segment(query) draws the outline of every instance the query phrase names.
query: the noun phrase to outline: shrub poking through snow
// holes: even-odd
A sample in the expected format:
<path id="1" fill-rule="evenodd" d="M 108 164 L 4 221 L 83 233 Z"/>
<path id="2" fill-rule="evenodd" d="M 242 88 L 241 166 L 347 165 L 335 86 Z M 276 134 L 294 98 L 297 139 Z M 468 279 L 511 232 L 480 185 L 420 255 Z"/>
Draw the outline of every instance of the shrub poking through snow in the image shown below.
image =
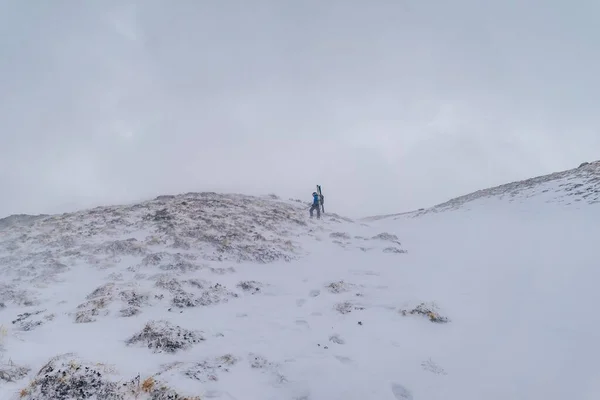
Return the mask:
<path id="1" fill-rule="evenodd" d="M 383 249 L 384 254 L 385 253 L 388 253 L 403 254 L 407 253 L 407 251 L 396 247 L 387 247 Z"/>
<path id="2" fill-rule="evenodd" d="M 145 293 L 140 293 L 134 289 L 127 289 L 120 292 L 119 296 L 122 302 L 123 302 L 127 305 L 124 308 L 120 310 L 120 315 L 123 317 L 128 317 L 136 315 L 141 313 L 141 307 L 149 302 L 149 295 Z"/>
<path id="3" fill-rule="evenodd" d="M 144 257 L 138 265 L 132 266 L 129 270 L 136 272 L 140 270 L 146 270 L 152 267 L 158 267 L 160 270 L 183 274 L 200 270 L 208 266 L 204 264 L 199 264 L 194 262 L 197 258 L 197 256 L 190 254 L 163 252 L 151 253 Z"/>
<path id="4" fill-rule="evenodd" d="M 95 254 L 102 253 L 108 254 L 114 256 L 124 256 L 128 255 L 139 256 L 145 255 L 147 251 L 144 244 L 138 241 L 134 238 L 130 238 L 125 240 L 120 240 L 108 241 L 102 244 L 102 245 L 95 249 Z"/>
<path id="5" fill-rule="evenodd" d="M 441 315 L 437 310 L 437 306 L 433 303 L 428 304 L 424 303 L 418 304 L 418 306 L 411 310 L 400 310 L 400 313 L 404 316 L 409 315 L 413 315 L 417 314 L 419 315 L 426 316 L 431 322 L 440 323 L 445 323 L 450 322 L 448 318 Z"/>
<path id="6" fill-rule="evenodd" d="M 96 321 L 96 317 L 101 316 L 108 316 L 110 313 L 108 306 L 115 301 L 119 300 L 123 303 L 123 307 L 120 311 L 120 315 L 124 317 L 132 316 L 141 313 L 141 307 L 148 303 L 149 297 L 148 293 L 142 293 L 128 285 L 122 284 L 118 286 L 112 281 L 95 289 L 91 294 L 86 297 L 88 301 L 78 306 L 75 315 L 75 321 L 78 323 L 87 323 Z M 120 286 L 125 289 L 119 289 Z"/>
<path id="7" fill-rule="evenodd" d="M 330 284 L 325 287 L 332 293 L 337 294 L 348 291 L 355 287 L 355 285 L 353 284 L 348 283 L 342 280 L 339 281 L 330 283 Z"/>
<path id="8" fill-rule="evenodd" d="M 222 285 L 217 283 L 204 289 L 199 295 L 182 290 L 178 292 L 173 296 L 172 303 L 175 306 L 180 308 L 200 306 L 208 306 L 216 304 L 228 302 L 229 298 L 239 297 L 237 296 L 239 295 L 228 290 Z"/>
<path id="9" fill-rule="evenodd" d="M 37 327 L 42 325 L 45 321 L 38 320 L 36 321 L 28 320 L 29 318 L 41 314 L 47 310 L 41 310 L 36 312 L 19 314 L 16 319 L 12 321 L 12 324 L 17 326 L 20 330 L 25 331 L 29 331 L 34 329 Z M 48 320 L 48 317 L 45 319 Z"/>
<path id="10" fill-rule="evenodd" d="M 39 372 L 28 388 L 21 390 L 21 399 L 28 400 L 56 400 L 89 399 L 93 398 L 111 400 L 124 400 L 125 398 L 118 383 L 108 380 L 106 376 L 107 372 L 99 365 L 90 363 L 86 365 L 69 358 L 70 354 L 56 357 L 49 361 Z"/>
<path id="11" fill-rule="evenodd" d="M 164 400 L 200 400 L 200 396 L 185 396 L 181 395 L 172 389 L 156 381 L 154 377 L 149 377 L 142 380 L 141 376 L 139 375 L 124 385 L 124 390 L 127 395 L 125 399 Z"/>
<path id="12" fill-rule="evenodd" d="M 18 365 L 10 361 L 4 365 L 4 363 L 0 364 L 0 381 L 9 382 L 15 382 L 20 380 L 26 376 L 30 372 L 30 368 L 23 366 Z"/>
<path id="13" fill-rule="evenodd" d="M 243 281 L 238 283 L 237 287 L 241 289 L 246 292 L 253 294 L 260 292 L 261 289 L 263 285 L 262 283 L 255 281 Z"/>
<path id="14" fill-rule="evenodd" d="M 235 298 L 239 295 L 230 291 L 224 286 L 218 283 L 207 287 L 206 287 L 198 297 L 196 297 L 196 305 L 206 306 L 215 304 L 224 303 L 228 302 L 229 298 Z"/>
<path id="15" fill-rule="evenodd" d="M 149 297 L 147 294 L 140 293 L 132 289 L 127 289 L 129 290 L 124 290 L 119 293 L 120 298 L 124 302 L 129 306 L 138 308 L 145 304 L 148 301 Z"/>
<path id="16" fill-rule="evenodd" d="M 114 291 L 116 286 L 115 283 L 110 282 L 103 285 L 95 289 L 92 293 L 87 296 L 86 295 L 86 299 L 90 300 L 102 298 L 107 297 L 111 297 Z"/>
<path id="17" fill-rule="evenodd" d="M 155 353 L 175 353 L 180 350 L 190 349 L 193 345 L 205 340 L 200 331 L 191 331 L 175 325 L 163 320 L 158 321 L 152 321 L 148 322 L 142 331 L 134 335 L 125 342 L 129 345 L 140 344 L 145 345 Z"/>
<path id="18" fill-rule="evenodd" d="M 101 315 L 104 316 L 109 315 L 109 311 L 105 309 L 108 303 L 106 298 L 100 298 L 102 299 L 92 300 L 82 304 L 77 307 L 78 310 L 75 314 L 75 322 L 80 323 L 88 323 L 96 321 L 96 317 Z"/>
<path id="19" fill-rule="evenodd" d="M 331 238 L 340 239 L 349 240 L 352 238 L 347 233 L 341 232 L 334 232 L 329 235 Z"/>
<path id="20" fill-rule="evenodd" d="M 16 305 L 21 306 L 31 306 L 35 305 L 39 302 L 33 299 L 30 292 L 25 290 L 19 289 L 13 284 L 6 284 L 0 282 L 0 302 L 5 306 L 1 308 L 6 308 L 6 303 L 10 302 Z"/>
<path id="21" fill-rule="evenodd" d="M 372 239 L 376 240 L 389 241 L 398 244 L 400 244 L 399 238 L 396 235 L 385 232 L 372 237 Z"/>
<path id="22" fill-rule="evenodd" d="M 109 312 L 106 308 L 112 301 L 116 287 L 115 283 L 110 282 L 99 287 L 86 297 L 88 301 L 79 305 L 75 314 L 75 321 L 78 323 L 87 323 L 96 321 L 96 317 L 101 315 L 105 316 L 109 314 Z"/>
<path id="23" fill-rule="evenodd" d="M 274 364 L 270 362 L 265 358 L 262 356 L 252 353 L 249 356 L 249 361 L 251 368 L 257 369 L 270 368 L 274 366 Z"/>
<path id="24" fill-rule="evenodd" d="M 183 289 L 180 281 L 175 278 L 171 277 L 167 275 L 160 275 L 157 279 L 155 286 L 162 289 L 166 290 L 172 293 L 175 293 Z"/>
<path id="25" fill-rule="evenodd" d="M 74 359 L 74 354 L 65 354 L 52 359 L 42 368 L 27 388 L 23 388 L 20 392 L 20 398 L 24 400 L 63 400 L 86 399 L 109 400 L 131 400 L 135 399 L 154 400 L 200 400 L 200 397 L 183 396 L 160 382 L 156 381 L 154 377 L 143 379 L 139 376 L 124 383 L 115 381 L 109 377 L 115 371 L 102 364 L 92 363 Z"/>
<path id="26" fill-rule="evenodd" d="M 205 383 L 211 381 L 219 381 L 219 374 L 230 372 L 230 368 L 234 366 L 239 360 L 231 354 L 227 354 L 223 356 L 214 358 L 208 358 L 200 362 L 194 363 L 183 363 L 177 362 L 165 366 L 165 370 L 160 374 L 165 373 L 175 369 L 185 377 Z"/>
<path id="27" fill-rule="evenodd" d="M 123 317 L 131 317 L 137 315 L 141 313 L 141 311 L 139 308 L 133 307 L 128 307 L 120 310 L 120 316 Z"/>
<path id="28" fill-rule="evenodd" d="M 353 311 L 354 310 L 364 310 L 364 307 L 358 306 L 356 306 L 351 303 L 346 301 L 346 302 L 339 303 L 334 306 L 335 310 L 342 314 L 347 314 Z"/>
<path id="29" fill-rule="evenodd" d="M 172 301 L 172 305 L 179 308 L 202 306 L 208 306 L 221 303 L 226 303 L 229 299 L 238 297 L 239 295 L 229 290 L 224 286 L 218 283 L 214 284 L 203 280 L 193 279 L 185 281 L 181 281 L 175 278 L 160 276 L 156 284 L 157 287 L 167 290 L 173 294 Z M 189 291 L 184 289 L 187 285 Z"/>
<path id="30" fill-rule="evenodd" d="M 228 374 L 234 369 L 239 366 L 243 357 L 237 357 L 231 354 L 226 354 L 219 357 L 209 357 L 198 362 L 175 362 L 163 365 L 163 370 L 154 376 L 156 377 L 169 376 L 173 378 L 180 376 L 203 383 L 216 382 L 220 380 L 221 376 Z M 246 360 L 251 369 L 257 373 L 270 375 L 273 383 L 280 384 L 286 381 L 285 377 L 279 372 L 280 365 L 276 363 L 271 362 L 264 357 L 250 352 L 246 358 Z"/>

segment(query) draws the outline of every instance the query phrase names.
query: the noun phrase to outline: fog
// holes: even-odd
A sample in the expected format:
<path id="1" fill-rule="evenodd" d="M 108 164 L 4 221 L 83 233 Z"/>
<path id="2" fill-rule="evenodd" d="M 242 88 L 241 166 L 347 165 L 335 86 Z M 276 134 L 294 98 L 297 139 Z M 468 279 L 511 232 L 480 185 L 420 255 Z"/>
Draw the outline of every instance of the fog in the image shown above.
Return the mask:
<path id="1" fill-rule="evenodd" d="M 140 201 L 157 195 L 195 191 L 221 191 L 300 198 L 309 202 L 316 184 L 322 184 L 327 209 L 350 217 L 399 212 L 432 205 L 478 189 L 566 169 L 600 158 L 600 77 L 600 3 L 593 1 L 387 1 L 222 1 L 178 0 L 25 2 L 0 0 L 0 214 L 63 212 L 91 206 Z"/>

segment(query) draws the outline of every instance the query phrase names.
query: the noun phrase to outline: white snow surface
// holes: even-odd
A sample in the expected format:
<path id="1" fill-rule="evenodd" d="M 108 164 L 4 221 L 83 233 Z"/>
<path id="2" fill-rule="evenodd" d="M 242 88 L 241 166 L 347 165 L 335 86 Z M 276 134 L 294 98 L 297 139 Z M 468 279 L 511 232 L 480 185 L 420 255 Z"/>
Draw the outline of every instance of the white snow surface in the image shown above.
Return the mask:
<path id="1" fill-rule="evenodd" d="M 531 205 L 529 199 L 533 199 L 534 204 L 547 203 L 553 203 L 573 207 L 578 207 L 584 204 L 595 204 L 600 203 L 600 161 L 589 162 L 583 163 L 577 168 L 519 181 L 477 191 L 448 201 L 426 209 L 422 208 L 416 211 L 394 214 L 373 216 L 361 219 L 365 222 L 371 222 L 386 219 L 398 219 L 408 217 L 418 217 L 425 214 L 443 212 L 451 210 L 466 209 L 473 207 L 487 207 L 490 202 L 505 201 L 512 203 L 516 206 L 525 205 L 525 211 L 529 212 Z"/>
<path id="2" fill-rule="evenodd" d="M 417 400 L 600 399 L 599 333 L 600 275 L 596 248 L 600 235 L 600 205 L 583 201 L 574 208 L 548 199 L 549 194 L 562 193 L 561 180 L 545 183 L 547 190 L 518 203 L 494 195 L 473 199 L 466 207 L 366 222 L 356 222 L 327 212 L 321 220 L 309 219 L 307 203 L 276 198 L 198 193 L 163 197 L 137 205 L 105 207 L 62 215 L 18 218 L 0 230 L 0 400 L 93 399 L 258 399 L 329 400 L 338 399 Z"/>

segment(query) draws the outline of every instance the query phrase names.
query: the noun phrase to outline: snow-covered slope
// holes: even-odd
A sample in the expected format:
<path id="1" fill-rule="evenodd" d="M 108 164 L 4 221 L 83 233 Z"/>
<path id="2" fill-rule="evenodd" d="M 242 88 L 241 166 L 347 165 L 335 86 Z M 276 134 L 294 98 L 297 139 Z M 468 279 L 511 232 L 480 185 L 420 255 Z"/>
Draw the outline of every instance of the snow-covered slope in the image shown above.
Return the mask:
<path id="1" fill-rule="evenodd" d="M 0 399 L 70 399 L 284 399 L 302 400 L 361 399 L 404 400 L 437 399 L 599 399 L 600 369 L 596 364 L 600 351 L 596 343 L 600 325 L 594 310 L 600 299 L 596 286 L 600 278 L 595 248 L 600 232 L 600 204 L 570 207 L 555 203 L 546 204 L 542 191 L 521 204 L 486 197 L 483 204 L 464 212 L 428 213 L 418 218 L 383 219 L 364 224 L 329 213 L 321 220 L 310 220 L 305 202 L 209 193 L 167 196 L 132 206 L 106 207 L 70 214 L 19 219 L 0 229 Z M 559 188 L 559 179 L 546 187 L 551 191 Z"/>
<path id="2" fill-rule="evenodd" d="M 362 219 L 365 223 L 385 219 L 402 219 L 407 216 L 412 217 L 417 217 L 425 214 L 442 212 L 450 210 L 464 210 L 474 206 L 486 207 L 491 203 L 502 202 L 506 201 L 512 203 L 530 205 L 530 198 L 535 204 L 548 203 L 554 203 L 568 206 L 600 203 L 600 161 L 583 163 L 577 168 L 519 181 L 481 190 L 455 198 L 430 208 L 394 214 L 373 216 Z"/>
<path id="3" fill-rule="evenodd" d="M 1 337 L 0 398 L 46 399 L 97 398 L 139 398 L 166 399 L 181 398 L 175 394 L 219 398 L 301 398 L 316 389 L 307 374 L 320 373 L 325 357 L 343 366 L 351 359 L 333 347 L 362 332 L 356 316 L 370 289 L 342 281 L 356 257 L 377 254 L 396 262 L 404 251 L 394 236 L 371 231 L 333 213 L 320 221 L 307 219 L 307 206 L 302 202 L 244 196 L 192 193 L 179 196 L 165 196 L 133 206 L 105 207 L 65 215 L 12 218 L 0 231 L 0 315 Z M 351 273 L 361 276 L 374 268 L 366 266 Z M 357 229 L 366 237 L 353 237 Z"/>

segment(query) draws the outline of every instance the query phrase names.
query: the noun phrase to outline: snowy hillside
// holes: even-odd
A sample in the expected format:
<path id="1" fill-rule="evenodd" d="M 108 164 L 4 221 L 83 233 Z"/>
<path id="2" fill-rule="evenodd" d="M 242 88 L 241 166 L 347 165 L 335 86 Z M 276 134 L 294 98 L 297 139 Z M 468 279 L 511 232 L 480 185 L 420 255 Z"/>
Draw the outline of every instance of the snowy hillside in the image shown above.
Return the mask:
<path id="1" fill-rule="evenodd" d="M 472 206 L 474 201 L 479 201 L 478 205 L 487 206 L 490 202 L 505 201 L 522 204 L 527 203 L 532 197 L 534 202 L 555 203 L 569 206 L 574 205 L 600 203 L 600 160 L 590 163 L 583 163 L 577 168 L 506 184 L 491 188 L 481 190 L 455 198 L 427 209 L 388 215 L 381 215 L 364 218 L 363 221 L 367 222 L 409 216 L 413 217 L 431 213 L 462 209 Z"/>
<path id="2" fill-rule="evenodd" d="M 307 203 L 263 197 L 206 193 L 162 197 L 137 205 L 105 207 L 64 215 L 13 218 L 0 226 L 0 400 L 100 399 L 363 400 L 598 399 L 600 392 L 599 348 L 596 343 L 600 325 L 595 309 L 600 300 L 596 287 L 600 277 L 595 249 L 600 232 L 600 204 L 572 208 L 556 203 L 540 212 L 546 193 L 557 193 L 563 180 L 552 181 L 528 200 L 529 214 L 509 201 L 479 206 L 465 213 L 429 213 L 418 218 L 383 219 L 366 224 L 328 213 L 323 220 L 309 219 Z"/>
<path id="3" fill-rule="evenodd" d="M 330 346 L 340 345 L 335 331 L 324 327 L 308 332 L 320 324 L 348 324 L 346 315 L 358 313 L 361 287 L 337 280 L 355 253 L 383 255 L 397 260 L 404 252 L 394 236 L 360 231 L 371 236 L 356 238 L 347 233 L 357 228 L 351 221 L 329 214 L 326 221 L 308 220 L 306 204 L 267 198 L 206 193 L 161 197 L 146 203 L 121 207 L 106 207 L 70 214 L 34 217 L 19 216 L 5 220 L 0 235 L 0 307 L 1 343 L 0 392 L 4 400 L 15 394 L 24 399 L 56 399 L 87 398 L 95 394 L 100 398 L 131 398 L 135 391 L 154 399 L 184 398 L 174 394 L 229 398 L 302 398 L 311 385 L 302 368 L 317 369 Z M 344 352 L 335 352 L 344 361 Z"/>

